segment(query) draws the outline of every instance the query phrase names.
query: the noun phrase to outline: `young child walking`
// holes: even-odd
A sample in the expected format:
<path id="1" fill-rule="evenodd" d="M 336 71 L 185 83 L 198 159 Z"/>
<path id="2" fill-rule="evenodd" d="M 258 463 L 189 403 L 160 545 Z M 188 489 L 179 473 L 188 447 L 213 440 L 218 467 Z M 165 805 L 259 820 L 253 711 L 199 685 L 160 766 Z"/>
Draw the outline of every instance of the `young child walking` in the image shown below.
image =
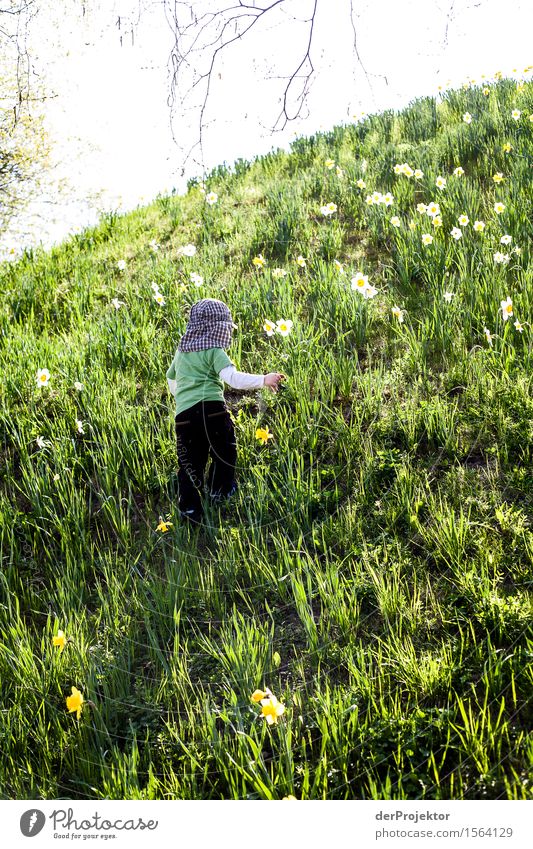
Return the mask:
<path id="1" fill-rule="evenodd" d="M 200 522 L 203 514 L 201 495 L 207 461 L 212 458 L 207 478 L 207 490 L 214 499 L 219 500 L 230 496 L 237 490 L 235 471 L 237 453 L 234 425 L 224 400 L 223 382 L 236 389 L 256 389 L 267 385 L 275 393 L 280 382 L 286 375 L 275 372 L 264 375 L 251 374 L 238 371 L 225 350 L 230 345 L 234 324 L 230 310 L 226 304 L 216 299 L 206 298 L 192 305 L 186 331 L 181 339 L 171 365 L 166 374 L 170 391 L 176 397 L 175 422 L 178 462 L 179 509 L 181 517 L 195 523 Z"/>

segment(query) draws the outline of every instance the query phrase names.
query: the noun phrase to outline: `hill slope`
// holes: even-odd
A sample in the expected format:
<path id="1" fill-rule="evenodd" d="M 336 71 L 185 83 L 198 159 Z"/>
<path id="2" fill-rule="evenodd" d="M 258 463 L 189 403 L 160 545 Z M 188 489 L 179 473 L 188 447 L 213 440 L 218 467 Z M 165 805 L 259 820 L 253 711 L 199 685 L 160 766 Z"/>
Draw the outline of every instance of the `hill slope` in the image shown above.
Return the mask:
<path id="1" fill-rule="evenodd" d="M 532 346 L 531 167 L 533 163 L 533 86 L 504 81 L 415 102 L 402 113 L 386 113 L 294 143 L 291 150 L 215 170 L 203 189 L 192 183 L 186 197 L 164 197 L 126 216 L 113 216 L 48 253 L 32 252 L 1 268 L 0 317 L 2 473 L 0 484 L 1 547 L 0 674 L 2 685 L 0 791 L 5 798 L 375 798 L 531 798 L 532 585 Z M 172 404 L 164 380 L 191 303 L 204 296 L 227 301 L 239 326 L 229 353 L 241 369 L 252 372 L 283 371 L 289 379 L 280 394 L 227 392 L 238 435 L 240 491 L 229 506 L 210 509 L 202 530 L 181 527 L 177 512 Z M 286 707 L 278 721 L 268 725 L 250 694 L 269 688 Z M 293 321 L 291 332 L 266 334 L 264 322 Z M 267 425 L 274 438 L 261 446 L 254 431 Z M 161 516 L 173 523 L 167 533 L 157 529 Z M 74 686 L 85 699 L 68 702 Z M 38 368 L 51 374 L 36 386 Z"/>

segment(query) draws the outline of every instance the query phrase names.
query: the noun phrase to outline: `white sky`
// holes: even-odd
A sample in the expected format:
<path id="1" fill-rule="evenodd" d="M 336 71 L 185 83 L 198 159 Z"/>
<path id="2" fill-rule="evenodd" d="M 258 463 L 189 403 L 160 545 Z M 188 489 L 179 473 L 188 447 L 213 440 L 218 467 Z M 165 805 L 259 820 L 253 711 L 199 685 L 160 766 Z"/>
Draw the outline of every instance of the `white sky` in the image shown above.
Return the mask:
<path id="1" fill-rule="evenodd" d="M 288 125 L 285 133 L 269 134 L 279 110 L 276 101 L 283 83 L 268 76 L 291 73 L 295 56 L 303 55 L 308 29 L 301 19 L 309 15 L 313 0 L 290 0 L 230 48 L 217 67 L 206 116 L 208 123 L 204 136 L 203 163 L 207 170 L 221 162 L 252 156 L 289 143 L 295 134 L 307 134 L 350 120 L 354 114 L 401 107 L 417 96 L 436 93 L 439 83 L 461 84 L 466 78 L 523 68 L 532 63 L 530 4 L 519 0 L 419 0 L 355 0 L 359 52 L 372 84 L 371 89 L 353 54 L 353 34 L 349 14 L 349 0 L 319 0 L 312 53 L 317 74 L 308 99 L 308 118 Z M 39 242 L 48 244 L 95 220 L 97 209 L 132 207 L 174 187 L 182 191 L 185 178 L 202 174 L 201 162 L 189 160 L 184 177 L 180 177 L 185 153 L 197 137 L 198 113 L 191 100 L 188 111 L 175 114 L 173 126 L 179 147 L 173 142 L 170 130 L 168 60 L 172 38 L 159 1 L 148 0 L 131 37 L 131 22 L 137 19 L 140 0 L 87 0 L 85 16 L 80 13 L 80 0 L 62 0 L 61 18 L 56 11 L 38 16 L 33 29 L 34 66 L 57 96 L 48 102 L 47 115 L 57 163 L 53 179 L 64 178 L 72 187 L 60 203 L 36 202 L 7 237 L 6 248 Z M 197 15 L 225 4 L 220 0 L 194 0 Z M 52 185 L 49 196 L 58 197 Z"/>

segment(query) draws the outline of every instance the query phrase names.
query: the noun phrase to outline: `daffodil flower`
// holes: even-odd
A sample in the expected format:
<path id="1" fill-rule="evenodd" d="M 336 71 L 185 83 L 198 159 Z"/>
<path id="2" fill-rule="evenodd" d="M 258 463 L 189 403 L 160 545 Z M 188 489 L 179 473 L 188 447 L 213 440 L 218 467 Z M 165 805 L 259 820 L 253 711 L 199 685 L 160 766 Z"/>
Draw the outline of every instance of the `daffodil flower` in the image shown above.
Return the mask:
<path id="1" fill-rule="evenodd" d="M 159 518 L 160 520 L 156 530 L 161 532 L 164 533 L 168 531 L 170 527 L 172 527 L 173 523 L 169 521 L 165 521 L 161 516 Z"/>
<path id="2" fill-rule="evenodd" d="M 259 268 L 263 268 L 266 262 L 266 261 L 263 256 L 260 253 L 259 255 L 255 257 L 252 261 L 252 262 L 254 266 Z"/>
<path id="3" fill-rule="evenodd" d="M 54 647 L 58 647 L 60 654 L 64 650 L 67 640 L 66 636 L 62 630 L 58 630 L 57 635 L 52 637 L 52 642 Z"/>
<path id="4" fill-rule="evenodd" d="M 490 345 L 492 345 L 492 339 L 493 337 L 489 329 L 485 327 L 484 330 L 485 335 L 488 343 Z"/>
<path id="5" fill-rule="evenodd" d="M 121 306 L 125 305 L 124 302 L 114 297 L 111 301 L 112 306 L 117 310 L 121 308 Z"/>
<path id="6" fill-rule="evenodd" d="M 518 332 L 522 333 L 523 331 L 523 327 L 521 323 L 517 320 L 515 320 L 514 325 L 514 326 Z"/>
<path id="7" fill-rule="evenodd" d="M 325 216 L 329 216 L 333 214 L 337 211 L 337 206 L 335 203 L 331 202 L 327 204 L 320 207 L 320 209 L 321 213 Z"/>
<path id="8" fill-rule="evenodd" d="M 84 702 L 84 698 L 82 694 L 76 687 L 72 686 L 71 690 L 72 694 L 66 698 L 66 706 L 69 712 L 76 712 L 78 721 L 80 719 L 82 708 Z"/>
<path id="9" fill-rule="evenodd" d="M 204 281 L 204 278 L 196 272 L 192 272 L 190 275 L 190 279 L 192 283 L 198 287 L 202 285 Z"/>
<path id="10" fill-rule="evenodd" d="M 399 217 L 397 216 L 393 216 L 390 220 L 391 225 L 395 227 L 399 227 L 401 226 L 401 222 Z"/>
<path id="11" fill-rule="evenodd" d="M 469 224 L 469 219 L 467 215 L 463 214 L 458 218 L 458 222 L 461 227 L 463 227 Z"/>
<path id="12" fill-rule="evenodd" d="M 501 202 L 496 202 L 494 205 L 494 211 L 498 214 L 502 214 L 505 209 L 505 205 Z"/>
<path id="13" fill-rule="evenodd" d="M 393 306 L 391 310 L 393 316 L 397 318 L 397 319 L 401 324 L 404 320 L 403 313 L 404 311 L 397 306 Z"/>
<path id="14" fill-rule="evenodd" d="M 37 386 L 44 386 L 48 385 L 50 378 L 50 374 L 47 368 L 42 369 L 38 369 L 36 377 Z"/>
<path id="15" fill-rule="evenodd" d="M 263 691 L 258 689 L 254 691 L 254 692 L 250 697 L 253 702 L 258 703 L 263 699 L 267 697 L 269 691 Z"/>
<path id="16" fill-rule="evenodd" d="M 116 265 L 118 270 L 120 271 L 124 271 L 126 268 L 126 261 L 122 259 L 118 261 L 117 261 Z"/>
<path id="17" fill-rule="evenodd" d="M 192 244 L 188 244 L 179 248 L 178 248 L 177 252 L 178 256 L 193 257 L 196 253 L 196 247 Z"/>
<path id="18" fill-rule="evenodd" d="M 279 702 L 278 701 L 275 695 L 271 694 L 268 697 L 261 700 L 262 709 L 261 714 L 266 720 L 269 725 L 277 723 L 278 719 L 285 711 L 285 705 Z"/>
<path id="19" fill-rule="evenodd" d="M 504 179 L 503 174 L 502 172 L 498 172 L 493 175 L 493 181 L 498 184 L 502 182 Z"/>
<path id="20" fill-rule="evenodd" d="M 290 332 L 292 328 L 293 324 L 292 320 L 285 320 L 281 319 L 276 322 L 276 331 L 283 336 L 287 336 Z"/>
<path id="21" fill-rule="evenodd" d="M 446 178 L 443 177 L 439 175 L 436 179 L 436 187 L 442 190 L 446 187 Z"/>
<path id="22" fill-rule="evenodd" d="M 433 236 L 430 234 L 426 233 L 422 235 L 421 239 L 424 246 L 430 245 L 433 241 Z"/>
<path id="23" fill-rule="evenodd" d="M 473 226 L 474 226 L 474 230 L 477 232 L 483 232 L 485 228 L 485 222 L 484 222 L 480 220 L 476 220 Z"/>
<path id="24" fill-rule="evenodd" d="M 268 426 L 264 428 L 260 428 L 256 429 L 256 438 L 264 444 L 266 444 L 268 440 L 273 438 L 273 434 L 269 431 Z"/>
<path id="25" fill-rule="evenodd" d="M 73 388 L 77 391 L 79 392 L 83 390 L 84 387 L 82 382 L 76 381 L 75 381 L 73 385 Z"/>
<path id="26" fill-rule="evenodd" d="M 274 335 L 276 329 L 276 325 L 272 322 L 268 320 L 266 320 L 263 325 L 263 328 L 268 336 L 270 336 Z"/>
<path id="27" fill-rule="evenodd" d="M 501 307 L 503 320 L 507 322 L 507 319 L 513 315 L 513 308 L 512 301 L 511 297 L 507 297 L 507 299 L 501 301 Z"/>
<path id="28" fill-rule="evenodd" d="M 470 113 L 469 112 L 465 112 L 463 115 L 463 122 L 470 124 L 472 121 L 472 117 Z"/>
<path id="29" fill-rule="evenodd" d="M 457 241 L 461 239 L 462 237 L 462 232 L 460 228 L 454 227 L 450 232 L 453 238 Z"/>
<path id="30" fill-rule="evenodd" d="M 462 166 L 458 166 L 454 169 L 453 174 L 456 176 L 463 176 L 465 172 Z"/>
<path id="31" fill-rule="evenodd" d="M 512 241 L 512 237 L 508 234 L 504 234 L 500 239 L 500 243 L 506 245 L 510 244 Z"/>
<path id="32" fill-rule="evenodd" d="M 213 192 L 209 192 L 209 193 L 205 195 L 205 200 L 208 205 L 212 205 L 216 204 L 218 200 L 218 196 L 217 193 Z"/>

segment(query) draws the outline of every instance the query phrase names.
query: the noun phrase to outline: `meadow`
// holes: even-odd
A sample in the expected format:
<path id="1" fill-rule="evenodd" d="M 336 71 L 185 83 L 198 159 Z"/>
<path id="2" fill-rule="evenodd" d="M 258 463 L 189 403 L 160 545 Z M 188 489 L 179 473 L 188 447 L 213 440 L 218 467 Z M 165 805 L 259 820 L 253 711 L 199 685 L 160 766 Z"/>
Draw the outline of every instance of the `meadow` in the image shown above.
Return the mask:
<path id="1" fill-rule="evenodd" d="M 532 499 L 533 488 L 532 249 L 533 84 L 497 77 L 415 101 L 406 110 L 370 115 L 253 160 L 222 165 L 182 196 L 168 195 L 127 214 L 113 214 L 49 251 L 31 250 L 0 266 L 0 446 L 0 795 L 6 799 L 531 799 L 533 778 Z M 173 402 L 164 380 L 192 304 L 204 296 L 223 299 L 238 325 L 229 354 L 242 371 L 288 375 L 280 393 L 226 391 L 238 438 L 238 494 L 224 506 L 206 505 L 206 522 L 199 528 L 184 526 L 178 516 Z"/>

